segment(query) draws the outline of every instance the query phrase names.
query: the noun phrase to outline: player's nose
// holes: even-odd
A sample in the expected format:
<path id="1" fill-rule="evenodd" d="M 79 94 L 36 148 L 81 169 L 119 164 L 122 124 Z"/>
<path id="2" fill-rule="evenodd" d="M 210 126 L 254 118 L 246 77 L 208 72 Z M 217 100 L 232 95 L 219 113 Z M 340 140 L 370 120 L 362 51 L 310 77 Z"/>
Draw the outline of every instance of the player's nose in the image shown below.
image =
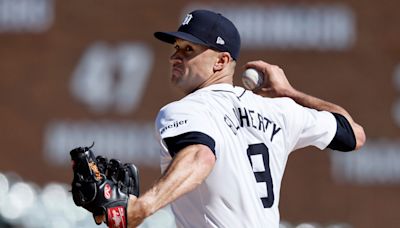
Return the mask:
<path id="1" fill-rule="evenodd" d="M 171 65 L 176 65 L 174 64 L 182 63 L 182 58 L 179 53 L 180 52 L 176 52 L 170 56 L 169 61 Z"/>

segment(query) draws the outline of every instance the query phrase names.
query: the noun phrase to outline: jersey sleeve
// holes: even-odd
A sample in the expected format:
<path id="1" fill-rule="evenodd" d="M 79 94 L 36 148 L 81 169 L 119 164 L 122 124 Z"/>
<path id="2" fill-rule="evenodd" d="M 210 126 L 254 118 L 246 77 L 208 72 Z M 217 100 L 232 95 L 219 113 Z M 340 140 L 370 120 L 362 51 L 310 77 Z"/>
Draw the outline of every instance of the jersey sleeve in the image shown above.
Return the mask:
<path id="1" fill-rule="evenodd" d="M 286 128 L 289 146 L 291 149 L 291 151 L 309 146 L 314 146 L 322 150 L 326 148 L 330 143 L 335 135 L 337 126 L 336 125 L 336 121 L 334 117 L 331 112 L 325 111 L 320 111 L 301 106 L 290 99 L 290 100 L 285 107 L 286 119 Z"/>
<path id="2" fill-rule="evenodd" d="M 170 104 L 161 109 L 156 120 L 156 130 L 163 148 L 165 150 L 173 157 L 179 151 L 187 146 L 194 144 L 202 144 L 207 146 L 215 153 L 215 136 L 211 124 L 209 111 L 205 110 L 203 105 L 196 104 L 196 102 L 188 100 L 181 100 Z"/>

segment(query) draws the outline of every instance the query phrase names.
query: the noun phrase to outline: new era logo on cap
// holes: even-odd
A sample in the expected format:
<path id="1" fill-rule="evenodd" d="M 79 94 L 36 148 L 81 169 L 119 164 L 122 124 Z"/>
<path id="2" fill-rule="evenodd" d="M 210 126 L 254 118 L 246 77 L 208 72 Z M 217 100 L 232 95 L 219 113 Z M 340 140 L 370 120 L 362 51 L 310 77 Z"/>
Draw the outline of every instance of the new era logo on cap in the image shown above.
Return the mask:
<path id="1" fill-rule="evenodd" d="M 217 44 L 224 45 L 225 43 L 225 42 L 222 38 L 218 36 L 216 42 Z"/>
<path id="2" fill-rule="evenodd" d="M 154 33 L 155 37 L 165 42 L 173 44 L 177 38 L 189 41 L 198 44 L 203 45 L 218 51 L 229 52 L 232 57 L 236 60 L 238 59 L 240 48 L 240 35 L 234 24 L 228 19 L 220 14 L 207 10 L 196 10 L 188 14 L 187 14 L 182 23 L 176 32 L 158 32 Z"/>

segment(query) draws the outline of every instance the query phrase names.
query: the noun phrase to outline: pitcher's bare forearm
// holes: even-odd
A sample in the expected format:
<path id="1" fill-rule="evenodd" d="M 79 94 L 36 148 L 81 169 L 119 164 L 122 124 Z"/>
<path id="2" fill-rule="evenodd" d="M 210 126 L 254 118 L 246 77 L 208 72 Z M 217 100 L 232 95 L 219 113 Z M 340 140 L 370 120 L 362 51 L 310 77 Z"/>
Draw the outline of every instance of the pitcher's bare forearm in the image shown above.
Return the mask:
<path id="1" fill-rule="evenodd" d="M 132 197 L 128 205 L 128 227 L 135 227 L 141 223 L 144 219 L 173 201 L 179 197 L 189 192 L 202 183 L 209 174 L 214 166 L 215 162 L 215 156 L 207 146 L 201 145 L 192 145 L 183 149 L 177 154 L 168 168 L 159 180 L 146 192 L 138 198 Z"/>
<path id="2" fill-rule="evenodd" d="M 350 122 L 354 122 L 353 118 L 350 115 L 345 109 L 340 106 L 330 102 L 321 99 L 304 93 L 300 91 L 294 89 L 286 96 L 292 98 L 295 102 L 303 106 L 314 109 L 322 111 L 326 111 L 338 113 L 346 117 Z"/>

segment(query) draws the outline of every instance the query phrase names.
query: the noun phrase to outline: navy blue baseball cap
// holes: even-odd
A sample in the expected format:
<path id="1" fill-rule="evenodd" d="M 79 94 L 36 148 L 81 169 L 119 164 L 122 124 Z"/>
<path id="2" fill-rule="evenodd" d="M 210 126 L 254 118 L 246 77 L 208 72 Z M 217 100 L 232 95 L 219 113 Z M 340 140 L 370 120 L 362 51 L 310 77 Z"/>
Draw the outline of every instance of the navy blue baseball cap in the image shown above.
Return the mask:
<path id="1" fill-rule="evenodd" d="M 238 31 L 234 24 L 230 20 L 218 13 L 207 10 L 196 10 L 186 15 L 186 16 L 182 23 L 176 32 L 155 32 L 154 36 L 158 39 L 165 42 L 173 44 L 176 40 L 178 38 L 189 41 L 193 43 L 203 45 L 215 50 L 226 52 L 229 52 L 233 59 L 237 60 L 240 50 L 240 36 Z"/>

